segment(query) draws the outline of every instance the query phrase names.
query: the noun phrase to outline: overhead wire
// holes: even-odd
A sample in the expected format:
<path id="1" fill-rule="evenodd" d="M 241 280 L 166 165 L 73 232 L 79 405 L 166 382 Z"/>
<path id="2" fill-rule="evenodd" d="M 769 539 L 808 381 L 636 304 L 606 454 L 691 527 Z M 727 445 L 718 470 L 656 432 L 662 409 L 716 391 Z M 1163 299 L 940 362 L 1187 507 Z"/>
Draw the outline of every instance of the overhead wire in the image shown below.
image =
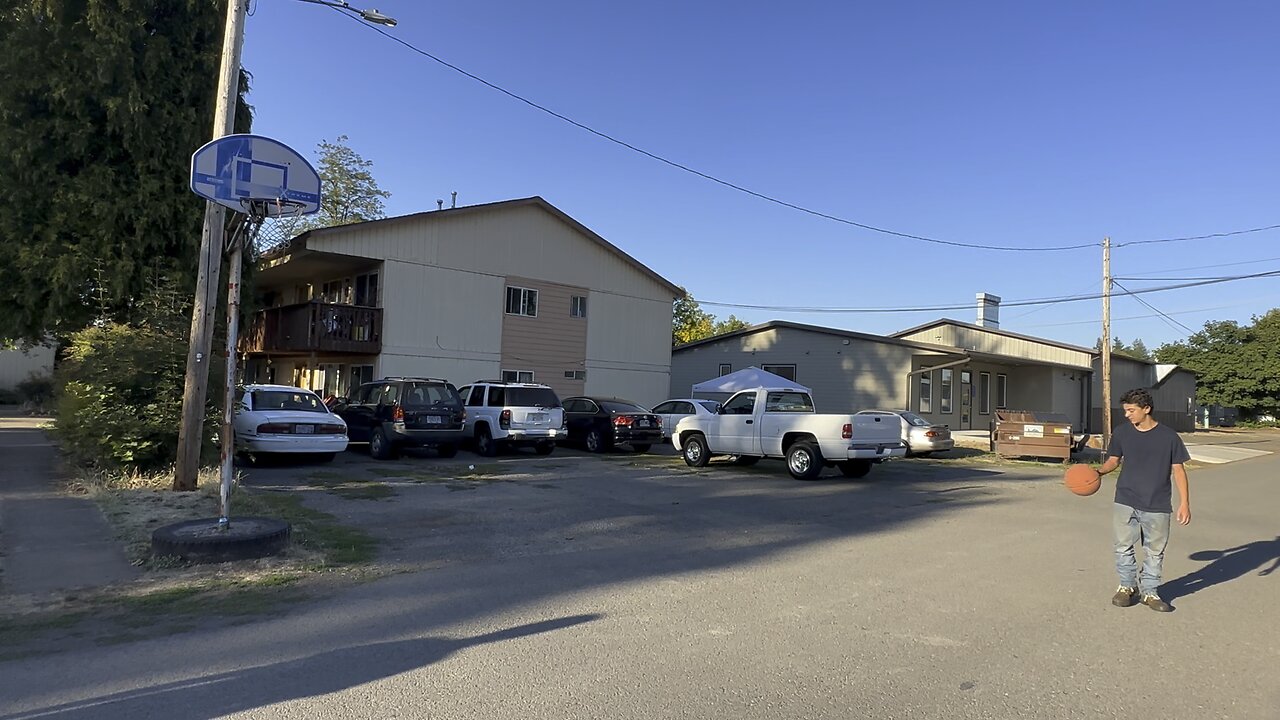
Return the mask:
<path id="1" fill-rule="evenodd" d="M 344 13 L 337 7 L 331 9 L 415 53 L 427 58 L 466 77 L 528 106 L 614 144 L 684 172 L 767 202 L 816 217 L 880 234 L 939 245 L 980 250 L 1014 252 L 1058 252 L 1101 247 L 1101 242 L 1048 246 L 1005 246 L 947 240 L 894 230 L 849 219 L 775 197 L 718 177 L 650 151 L 596 129 L 507 89 L 445 60 L 356 16 Z M 1164 243 L 1225 237 L 1280 229 L 1280 224 L 1263 227 L 1190 237 L 1134 241 L 1112 244 L 1113 248 L 1154 243 Z"/>
<path id="2" fill-rule="evenodd" d="M 850 314 L 933 312 L 967 309 L 974 307 L 969 303 L 964 304 L 908 307 L 873 307 L 869 308 L 765 305 L 698 300 L 699 305 L 740 309 L 763 310 L 778 312 Z M 1280 276 L 1280 269 L 1264 272 L 1140 289 L 1126 292 L 1130 295 L 1146 294 L 1193 287 L 1198 287 L 1242 280 Z M 1002 302 L 1001 308 L 1075 302 L 1102 298 L 1102 292 L 1069 296 L 1062 296 Z"/>
<path id="3" fill-rule="evenodd" d="M 1280 261 L 1280 257 L 1273 257 L 1216 264 L 1164 269 L 1129 273 L 1134 276 L 1157 275 L 1163 273 L 1179 272 L 1189 270 L 1201 270 L 1224 267 L 1230 267 L 1242 265 L 1253 265 L 1261 263 L 1276 261 Z"/>
<path id="4" fill-rule="evenodd" d="M 1168 324 L 1176 330 L 1180 329 L 1184 330 L 1189 334 L 1194 334 L 1195 331 L 1171 317 L 1167 314 L 1152 305 L 1144 299 L 1136 295 L 1126 287 L 1120 283 L 1112 279 L 1113 284 L 1122 289 L 1124 293 L 1156 313 Z"/>

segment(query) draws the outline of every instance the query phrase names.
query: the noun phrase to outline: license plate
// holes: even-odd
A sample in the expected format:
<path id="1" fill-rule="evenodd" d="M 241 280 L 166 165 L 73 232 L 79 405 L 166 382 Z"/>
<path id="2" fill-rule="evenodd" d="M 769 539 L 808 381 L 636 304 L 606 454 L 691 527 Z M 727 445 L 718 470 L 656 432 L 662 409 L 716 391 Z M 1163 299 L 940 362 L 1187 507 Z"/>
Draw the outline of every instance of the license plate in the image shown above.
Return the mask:
<path id="1" fill-rule="evenodd" d="M 315 426 L 308 424 L 299 424 L 295 426 L 295 434 L 314 434 L 315 430 Z"/>
<path id="2" fill-rule="evenodd" d="M 432 415 L 425 417 L 425 424 L 430 425 L 439 425 L 444 424 L 444 418 L 437 416 Z"/>
<path id="3" fill-rule="evenodd" d="M 547 413 L 529 413 L 526 417 L 526 421 L 533 423 L 544 423 L 548 421 L 549 417 Z"/>
<path id="4" fill-rule="evenodd" d="M 636 427 L 646 428 L 650 427 L 650 421 L 646 419 L 639 419 L 636 423 Z"/>

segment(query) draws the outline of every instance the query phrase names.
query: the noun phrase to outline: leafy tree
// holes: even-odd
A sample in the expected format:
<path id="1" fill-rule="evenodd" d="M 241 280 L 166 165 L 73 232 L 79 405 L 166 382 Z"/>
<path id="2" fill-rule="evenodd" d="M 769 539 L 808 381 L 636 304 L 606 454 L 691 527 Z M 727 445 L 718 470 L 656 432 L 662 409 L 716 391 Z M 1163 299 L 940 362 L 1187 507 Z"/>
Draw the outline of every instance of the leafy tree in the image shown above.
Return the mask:
<path id="1" fill-rule="evenodd" d="M 193 287 L 204 204 L 188 190 L 190 153 L 210 139 L 226 0 L 16 0 L 0 14 L 0 190 L 0 302 L 0 338 L 40 341 L 51 333 L 61 338 L 105 314 L 106 320 L 129 320 L 136 312 L 135 302 L 146 290 L 146 268 L 158 258 L 171 270 L 181 270 L 186 289 Z M 251 113 L 243 101 L 247 76 L 242 73 L 237 128 L 248 129 Z"/>
<path id="2" fill-rule="evenodd" d="M 698 303 L 688 291 L 681 287 L 682 295 L 676 298 L 673 305 L 673 318 L 672 341 L 673 346 L 695 341 L 714 334 L 714 316 L 702 310 Z"/>
<path id="3" fill-rule="evenodd" d="M 747 328 L 751 325 L 747 322 L 731 314 L 726 320 L 715 323 L 712 334 L 717 335 Z"/>
<path id="4" fill-rule="evenodd" d="M 1140 338 L 1134 340 L 1132 344 L 1127 345 L 1118 337 L 1113 337 L 1112 352 L 1143 360 L 1151 361 L 1155 358 Z M 1094 351 L 1100 351 L 1102 347 L 1102 342 L 1100 337 L 1095 342 Z"/>
<path id="5" fill-rule="evenodd" d="M 308 230 L 379 219 L 385 216 L 384 200 L 392 194 L 380 188 L 371 171 L 373 164 L 347 145 L 348 137 L 340 134 L 333 143 L 322 140 L 318 145 L 319 161 L 317 171 L 321 179 L 322 198 L 320 211 L 313 215 L 272 221 L 270 227 L 264 227 L 259 247 L 264 249 L 276 244 L 287 241 Z"/>
<path id="6" fill-rule="evenodd" d="M 1248 415 L 1280 412 L 1280 309 L 1273 309 L 1261 316 L 1253 316 L 1251 325 L 1243 326 L 1234 321 L 1211 321 L 1185 341 L 1162 345 L 1155 352 L 1160 362 L 1175 363 L 1196 372 L 1198 376 L 1197 400 L 1200 404 L 1236 407 Z"/>
<path id="7" fill-rule="evenodd" d="M 682 286 L 680 289 L 683 294 L 674 301 L 673 310 L 673 321 L 672 342 L 674 346 L 749 327 L 749 323 L 731 314 L 725 321 L 717 321 L 714 315 L 702 310 L 699 304 Z"/>

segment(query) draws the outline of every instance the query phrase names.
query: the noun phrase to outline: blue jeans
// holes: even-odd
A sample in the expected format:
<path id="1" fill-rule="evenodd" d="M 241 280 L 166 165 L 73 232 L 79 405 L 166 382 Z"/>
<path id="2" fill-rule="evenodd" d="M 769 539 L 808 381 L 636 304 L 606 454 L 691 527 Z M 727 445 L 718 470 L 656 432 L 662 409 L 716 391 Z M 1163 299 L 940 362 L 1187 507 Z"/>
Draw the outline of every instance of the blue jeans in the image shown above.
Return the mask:
<path id="1" fill-rule="evenodd" d="M 1142 595 L 1158 595 L 1157 591 L 1161 581 L 1162 561 L 1169 537 L 1171 513 L 1159 513 L 1143 511 L 1115 502 L 1113 513 L 1114 546 L 1117 571 L 1121 586 L 1131 588 L 1138 587 Z M 1139 583 L 1135 547 L 1140 541 L 1143 547 L 1144 556 Z"/>

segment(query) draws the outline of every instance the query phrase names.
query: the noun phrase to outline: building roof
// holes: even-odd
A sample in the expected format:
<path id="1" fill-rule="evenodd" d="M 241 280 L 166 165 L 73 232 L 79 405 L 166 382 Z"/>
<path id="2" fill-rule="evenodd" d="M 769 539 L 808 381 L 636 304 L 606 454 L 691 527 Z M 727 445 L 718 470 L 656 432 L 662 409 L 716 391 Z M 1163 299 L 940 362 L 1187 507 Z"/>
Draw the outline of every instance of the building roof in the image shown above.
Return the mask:
<path id="1" fill-rule="evenodd" d="M 309 230 L 295 238 L 286 246 L 265 254 L 263 259 L 268 259 L 306 248 L 309 238 L 358 231 L 371 225 L 396 224 L 415 222 L 432 222 L 440 218 L 449 218 L 526 206 L 534 206 L 547 212 L 591 240 L 622 259 L 643 274 L 662 285 L 676 297 L 684 294 L 680 288 L 541 197 L 534 196 L 523 198 L 422 212 L 337 226 Z"/>
<path id="2" fill-rule="evenodd" d="M 1016 339 L 1039 343 L 1084 353 L 1093 354 L 1098 352 L 1092 348 L 1088 348 L 1043 338 L 1020 334 L 997 328 L 987 327 L 946 318 L 942 318 L 892 334 L 891 337 L 898 338 L 942 325 L 952 325 L 981 331 Z"/>
<path id="3" fill-rule="evenodd" d="M 677 346 L 672 349 L 673 353 L 720 341 L 744 336 L 771 329 L 791 329 L 826 334 L 844 338 L 883 343 L 953 355 L 968 355 L 966 350 L 949 346 L 932 344 L 886 336 L 870 334 L 835 328 L 803 324 L 787 321 L 773 320 L 738 330 L 694 341 Z"/>

